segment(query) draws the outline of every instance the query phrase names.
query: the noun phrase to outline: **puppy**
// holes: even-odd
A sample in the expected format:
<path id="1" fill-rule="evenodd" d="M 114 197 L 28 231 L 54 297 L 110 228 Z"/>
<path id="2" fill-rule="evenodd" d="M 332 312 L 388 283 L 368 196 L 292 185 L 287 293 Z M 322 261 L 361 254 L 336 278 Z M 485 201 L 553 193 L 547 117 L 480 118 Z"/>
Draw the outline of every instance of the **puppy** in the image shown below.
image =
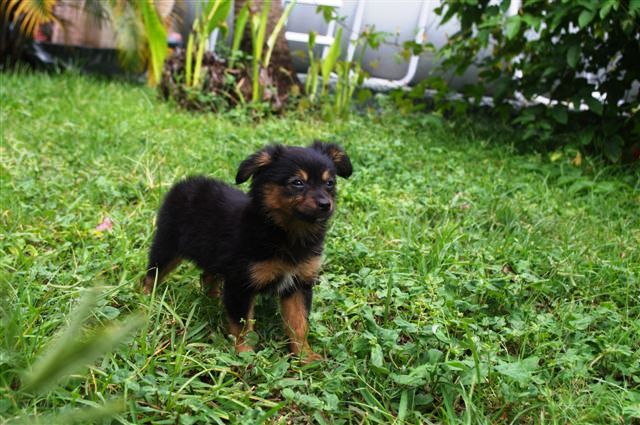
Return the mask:
<path id="1" fill-rule="evenodd" d="M 203 270 L 202 279 L 210 295 L 218 295 L 220 281 L 224 281 L 223 300 L 228 318 L 229 331 L 235 338 L 236 349 L 240 352 L 254 349 L 246 341 L 245 335 L 252 330 L 254 301 L 257 294 L 271 292 L 279 296 L 282 316 L 292 352 L 311 361 L 320 357 L 311 350 L 306 338 L 313 287 L 318 277 L 325 233 L 336 204 L 336 175 L 347 179 L 352 173 L 352 165 L 345 151 L 335 144 L 316 141 L 308 148 L 271 145 L 255 153 L 241 163 L 236 176 L 236 183 L 241 184 L 252 178 L 250 192 L 246 194 L 221 182 L 205 177 L 192 177 L 175 185 L 166 196 L 157 218 L 157 228 L 149 255 L 148 270 L 143 282 L 145 293 L 151 293 L 156 282 L 160 281 L 183 259 L 191 260 Z"/>

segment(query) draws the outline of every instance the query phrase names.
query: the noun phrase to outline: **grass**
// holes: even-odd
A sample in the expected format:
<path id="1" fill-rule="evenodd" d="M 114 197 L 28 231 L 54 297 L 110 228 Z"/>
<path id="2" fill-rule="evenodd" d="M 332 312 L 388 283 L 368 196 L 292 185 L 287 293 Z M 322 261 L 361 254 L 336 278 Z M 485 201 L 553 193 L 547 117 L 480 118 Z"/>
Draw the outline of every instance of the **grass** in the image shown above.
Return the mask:
<path id="1" fill-rule="evenodd" d="M 0 74 L 1 123 L 0 262 L 4 323 L 0 330 L 0 416 L 3 424 L 19 417 L 46 423 L 41 417 L 121 399 L 125 404 L 112 422 L 125 424 L 258 423 L 541 423 L 638 423 L 640 416 L 640 182 L 638 171 L 609 168 L 588 160 L 575 167 L 567 154 L 552 162 L 548 155 L 514 152 L 507 129 L 493 129 L 489 123 L 448 122 L 430 114 L 403 116 L 388 109 L 332 124 L 296 114 L 254 122 L 241 112 L 218 115 L 186 113 L 160 101 L 146 88 L 74 75 L 22 74 Z M 222 305 L 201 295 L 196 268 L 183 264 L 151 298 L 141 295 L 140 286 L 158 202 L 173 182 L 190 174 L 205 173 L 231 183 L 239 161 L 270 140 L 306 145 L 313 138 L 336 139 L 346 147 L 354 164 L 354 176 L 339 182 L 339 207 L 328 238 L 324 273 L 315 294 L 310 337 L 311 346 L 328 360 L 306 366 L 288 355 L 274 299 L 264 298 L 257 305 L 257 353 L 238 356 L 226 334 Z M 95 285 L 104 289 L 85 327 L 99 326 L 141 311 L 147 318 L 144 327 L 112 351 L 44 392 L 31 394 L 20 388 L 23 373 L 67 325 L 82 294 Z M 113 221 L 113 230 L 98 232 L 94 228 L 107 217 Z"/>

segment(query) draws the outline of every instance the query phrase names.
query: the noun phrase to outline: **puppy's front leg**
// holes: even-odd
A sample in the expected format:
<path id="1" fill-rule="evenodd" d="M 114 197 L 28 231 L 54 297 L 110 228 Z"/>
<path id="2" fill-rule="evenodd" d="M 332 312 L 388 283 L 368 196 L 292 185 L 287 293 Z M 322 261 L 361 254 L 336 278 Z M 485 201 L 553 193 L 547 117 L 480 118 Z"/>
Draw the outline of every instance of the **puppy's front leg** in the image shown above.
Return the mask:
<path id="1" fill-rule="evenodd" d="M 247 333 L 253 330 L 254 307 L 255 295 L 254 293 L 234 289 L 234 285 L 226 285 L 223 293 L 223 297 L 228 316 L 229 330 L 236 340 L 235 347 L 238 352 L 253 351 L 253 347 L 246 342 L 246 337 Z"/>
<path id="2" fill-rule="evenodd" d="M 289 338 L 290 349 L 292 353 L 303 356 L 305 362 L 320 360 L 321 356 L 313 352 L 307 341 L 308 325 L 308 316 L 310 311 L 312 298 L 312 287 L 299 287 L 293 294 L 282 295 L 280 300 L 281 306 L 281 313 L 283 318 L 285 330 Z"/>

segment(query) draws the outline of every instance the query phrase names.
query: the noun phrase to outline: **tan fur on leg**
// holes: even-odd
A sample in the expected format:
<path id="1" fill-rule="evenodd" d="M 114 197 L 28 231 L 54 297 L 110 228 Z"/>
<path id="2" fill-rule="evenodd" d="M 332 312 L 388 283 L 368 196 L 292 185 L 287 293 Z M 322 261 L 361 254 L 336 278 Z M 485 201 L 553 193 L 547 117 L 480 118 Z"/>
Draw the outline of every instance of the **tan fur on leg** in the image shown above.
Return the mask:
<path id="1" fill-rule="evenodd" d="M 307 312 L 305 306 L 304 296 L 301 292 L 297 292 L 290 296 L 281 299 L 281 311 L 286 332 L 289 338 L 290 348 L 291 352 L 302 357 L 304 361 L 308 362 L 321 359 L 321 356 L 313 352 L 306 339 L 308 330 Z"/>
<path id="2" fill-rule="evenodd" d="M 229 331 L 235 338 L 235 347 L 237 352 L 253 351 L 255 348 L 246 342 L 246 335 L 254 329 L 254 308 L 255 298 L 251 300 L 251 304 L 247 315 L 246 322 L 240 325 L 236 323 L 230 319 L 228 320 L 229 326 Z"/>
<path id="3" fill-rule="evenodd" d="M 175 258 L 165 267 L 161 270 L 157 270 L 156 276 L 152 276 L 148 275 L 143 279 L 143 290 L 144 294 L 148 295 L 152 293 L 156 282 L 159 283 L 172 271 L 179 265 L 182 259 L 180 258 Z"/>
<path id="4" fill-rule="evenodd" d="M 203 290 L 208 297 L 213 298 L 221 298 L 221 283 L 222 283 L 221 279 L 206 273 L 201 274 L 201 283 Z"/>

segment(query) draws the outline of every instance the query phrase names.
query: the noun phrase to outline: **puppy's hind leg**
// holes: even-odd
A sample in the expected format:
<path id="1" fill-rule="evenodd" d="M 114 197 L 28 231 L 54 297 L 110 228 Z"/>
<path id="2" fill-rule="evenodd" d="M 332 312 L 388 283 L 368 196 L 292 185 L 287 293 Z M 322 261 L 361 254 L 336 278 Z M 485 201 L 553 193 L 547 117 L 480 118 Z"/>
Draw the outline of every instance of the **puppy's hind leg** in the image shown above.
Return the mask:
<path id="1" fill-rule="evenodd" d="M 151 294 L 156 282 L 161 282 L 163 278 L 179 265 L 181 259 L 178 254 L 176 239 L 162 232 L 158 229 L 149 254 L 149 261 L 146 275 L 143 281 L 143 290 L 145 294 Z"/>
<path id="2" fill-rule="evenodd" d="M 201 273 L 201 285 L 203 290 L 209 298 L 220 298 L 222 291 L 221 293 L 222 276 L 206 272 Z"/>
<path id="3" fill-rule="evenodd" d="M 246 335 L 253 330 L 254 326 L 253 320 L 254 316 L 254 310 L 255 294 L 251 292 L 240 290 L 234 285 L 225 283 L 225 289 L 223 292 L 223 299 L 226 309 L 228 317 L 229 331 L 235 338 L 235 347 L 238 352 L 253 351 L 253 347 L 246 341 Z"/>

